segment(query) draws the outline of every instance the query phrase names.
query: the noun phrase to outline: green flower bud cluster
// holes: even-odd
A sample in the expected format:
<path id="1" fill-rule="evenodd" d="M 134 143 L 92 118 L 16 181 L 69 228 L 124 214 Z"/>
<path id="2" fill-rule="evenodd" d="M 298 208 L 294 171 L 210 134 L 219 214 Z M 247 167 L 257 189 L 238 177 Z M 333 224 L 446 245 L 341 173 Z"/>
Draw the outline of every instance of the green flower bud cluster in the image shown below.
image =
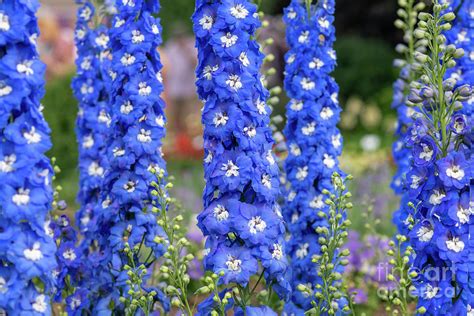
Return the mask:
<path id="1" fill-rule="evenodd" d="M 451 28 L 451 23 L 455 18 L 455 14 L 448 11 L 449 3 L 440 4 L 438 0 L 434 0 L 433 13 L 422 12 L 418 14 L 419 22 L 414 34 L 419 40 L 426 41 L 429 48 L 427 52 L 417 51 L 414 56 L 415 60 L 413 67 L 418 73 L 420 80 L 412 82 L 410 96 L 409 94 L 407 105 L 416 106 L 429 123 L 429 134 L 434 135 L 440 134 L 440 137 L 432 137 L 437 141 L 443 157 L 445 157 L 453 139 L 448 133 L 447 128 L 454 113 L 462 108 L 462 102 L 471 97 L 473 87 L 467 86 L 462 86 L 455 89 L 456 81 L 452 78 L 445 80 L 448 69 L 456 66 L 456 60 L 464 55 L 464 51 L 452 44 L 446 45 L 446 38 L 443 33 Z"/>
<path id="2" fill-rule="evenodd" d="M 178 215 L 172 218 L 169 212 L 181 213 L 181 209 L 175 199 L 171 198 L 168 194 L 173 185 L 165 176 L 163 171 L 152 170 L 151 172 L 156 175 L 156 181 L 151 182 L 153 201 L 152 199 L 153 211 L 158 214 L 158 223 L 165 232 L 166 238 L 157 236 L 154 241 L 159 244 L 162 244 L 167 249 L 163 256 L 164 260 L 160 262 L 159 272 L 156 277 L 160 281 L 167 285 L 163 290 L 166 295 L 170 298 L 172 306 L 180 310 L 186 315 L 193 315 L 193 309 L 190 304 L 188 298 L 188 291 L 190 280 L 188 269 L 190 262 L 194 260 L 193 254 L 189 252 L 190 243 L 185 237 L 185 231 L 183 225 L 183 215 Z"/>
<path id="3" fill-rule="evenodd" d="M 424 2 L 420 1 L 418 2 L 414 0 L 398 0 L 399 8 L 397 14 L 398 18 L 394 21 L 395 26 L 404 32 L 404 43 L 401 43 L 396 46 L 396 51 L 405 57 L 402 59 L 398 59 L 395 61 L 395 65 L 400 68 L 410 65 L 414 62 L 414 56 L 415 52 L 426 52 L 427 39 L 417 39 L 414 35 L 415 30 L 418 20 L 417 16 L 426 6 Z M 409 77 L 413 77 L 411 73 Z"/>
<path id="4" fill-rule="evenodd" d="M 308 311 L 308 315 L 334 315 L 339 311 L 348 312 L 353 309 L 352 298 L 347 294 L 347 290 L 343 284 L 342 276 L 340 269 L 348 263 L 347 257 L 351 254 L 348 249 L 340 250 L 347 240 L 348 232 L 351 222 L 346 219 L 346 212 L 354 207 L 350 201 L 352 196 L 347 190 L 347 182 L 352 180 L 352 176 L 343 177 L 337 173 L 334 173 L 331 179 L 335 189 L 333 194 L 324 189 L 323 194 L 328 197 L 325 202 L 330 208 L 328 214 L 321 212 L 317 214 L 322 218 L 325 218 L 329 224 L 329 228 L 321 226 L 316 228 L 316 232 L 321 236 L 318 241 L 321 246 L 321 256 L 313 256 L 312 260 L 316 265 L 318 270 L 318 274 L 321 278 L 322 282 L 316 285 L 314 290 L 305 285 L 301 284 L 296 288 L 305 294 L 314 296 L 315 300 L 312 301 L 313 308 Z M 348 300 L 348 304 L 344 306 L 339 306 L 340 299 L 344 297 Z"/>
<path id="5" fill-rule="evenodd" d="M 142 287 L 145 278 L 148 273 L 147 267 L 143 264 L 137 266 L 135 261 L 136 255 L 141 250 L 139 244 L 133 248 L 130 248 L 129 244 L 126 242 L 123 251 L 129 263 L 123 266 L 124 271 L 126 271 L 128 279 L 126 281 L 128 289 L 127 295 L 120 297 L 120 302 L 125 306 L 125 315 L 129 316 L 136 315 L 137 311 L 140 310 L 146 315 L 150 315 L 154 308 L 155 302 L 155 297 L 157 293 L 153 291 L 149 292 L 145 292 Z"/>
<path id="6" fill-rule="evenodd" d="M 387 301 L 388 304 L 386 308 L 387 313 L 394 315 L 401 315 L 406 316 L 414 314 L 410 309 L 410 302 L 413 300 L 409 293 L 413 290 L 412 280 L 418 276 L 417 272 L 411 269 L 411 259 L 414 254 L 413 248 L 407 244 L 407 237 L 403 235 L 398 234 L 394 240 L 390 241 L 387 253 L 391 270 L 387 275 L 387 279 L 395 285 L 395 288 L 387 292 L 382 298 Z"/>

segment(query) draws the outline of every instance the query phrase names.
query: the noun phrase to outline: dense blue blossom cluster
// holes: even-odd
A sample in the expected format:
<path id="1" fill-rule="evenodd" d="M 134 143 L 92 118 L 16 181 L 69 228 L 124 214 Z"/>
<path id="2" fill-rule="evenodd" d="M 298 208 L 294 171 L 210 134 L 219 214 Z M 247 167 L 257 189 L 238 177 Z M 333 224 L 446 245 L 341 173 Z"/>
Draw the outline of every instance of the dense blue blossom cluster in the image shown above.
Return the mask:
<path id="1" fill-rule="evenodd" d="M 336 56 L 333 46 L 335 39 L 334 16 L 335 4 L 334 0 L 325 0 L 311 6 L 311 11 L 307 12 L 304 2 L 300 0 L 294 0 L 285 11 L 284 19 L 287 25 L 287 40 L 291 49 L 286 56 L 286 70 L 285 87 L 288 95 L 291 99 L 287 107 L 287 124 L 284 131 L 287 140 L 288 156 L 285 162 L 285 169 L 289 185 L 284 214 L 291 235 L 288 244 L 288 252 L 291 258 L 292 274 L 292 286 L 295 287 L 300 284 L 308 285 L 312 290 L 318 281 L 317 269 L 311 269 L 313 256 L 320 255 L 320 246 L 317 241 L 320 236 L 316 232 L 316 227 L 328 225 L 317 213 L 322 212 L 327 213 L 329 208 L 325 203 L 323 190 L 334 191 L 330 178 L 334 172 L 339 172 L 338 159 L 342 150 L 342 137 L 336 125 L 339 120 L 340 108 L 338 102 L 338 86 L 330 74 L 334 70 L 336 63 Z M 291 303 L 285 306 L 287 314 L 303 315 L 305 311 L 310 309 L 313 298 L 298 291 L 294 291 Z"/>
<path id="2" fill-rule="evenodd" d="M 410 102 L 420 105 L 427 116 L 414 121 L 407 134 L 406 141 L 412 151 L 410 170 L 407 175 L 407 186 L 411 211 L 412 222 L 414 226 L 409 235 L 411 246 L 415 249 L 414 268 L 421 273 L 415 282 L 419 298 L 418 307 L 426 309 L 427 315 L 468 315 L 473 312 L 474 292 L 473 283 L 474 269 L 472 265 L 473 243 L 472 231 L 474 224 L 472 192 L 471 193 L 474 160 L 471 151 L 473 125 L 472 116 L 472 81 L 473 49 L 474 3 L 470 1 L 452 1 L 448 10 L 458 12 L 459 16 L 453 21 L 453 29 L 445 33 L 449 44 L 456 44 L 465 49 L 464 55 L 453 70 L 448 72 L 441 86 L 445 104 L 447 109 L 454 109 L 453 113 L 431 108 L 439 99 L 440 89 L 427 80 L 417 85 L 408 98 Z M 440 117 L 438 113 L 446 113 L 437 121 L 436 117 Z M 443 123 L 447 118 L 448 124 Z M 452 53 L 454 48 L 449 47 Z"/>
<path id="3" fill-rule="evenodd" d="M 198 0 L 193 20 L 197 43 L 199 64 L 197 70 L 198 93 L 204 104 L 203 114 L 205 158 L 204 162 L 206 185 L 204 195 L 204 210 L 198 217 L 200 228 L 207 237 L 207 256 L 205 260 L 206 269 L 223 274 L 220 281 L 224 284 L 234 283 L 247 286 L 251 277 L 259 272 L 260 262 L 266 282 L 282 297 L 288 296 L 290 288 L 284 277 L 287 267 L 283 238 L 285 233 L 283 222 L 276 200 L 279 192 L 279 170 L 272 152 L 273 140 L 269 122 L 270 109 L 266 103 L 269 94 L 262 84 L 259 70 L 262 64 L 263 56 L 254 38 L 255 32 L 260 25 L 255 5 L 248 0 Z"/>
<path id="4" fill-rule="evenodd" d="M 36 15 L 39 4 L 38 1 L 0 1 L 0 169 L 0 314 L 15 315 L 51 315 L 50 297 L 54 284 L 52 272 L 56 266 L 55 254 L 56 248 L 49 225 L 48 216 L 53 198 L 51 182 L 53 172 L 50 162 L 44 154 L 51 146 L 48 126 L 43 117 L 40 101 L 44 93 L 44 76 L 45 66 L 38 58 L 36 43 L 39 33 Z"/>
<path id="5" fill-rule="evenodd" d="M 79 174 L 80 178 L 78 200 L 81 206 L 76 216 L 78 224 L 84 234 L 93 235 L 90 230 L 94 227 L 93 210 L 98 201 L 105 172 L 108 168 L 106 152 L 106 144 L 112 122 L 110 110 L 108 106 L 108 95 L 103 80 L 103 63 L 107 64 L 110 55 L 108 30 L 103 26 L 97 27 L 93 26 L 93 20 L 96 15 L 96 9 L 89 1 L 77 0 L 79 6 L 75 34 L 75 38 L 77 50 L 77 57 L 76 61 L 77 73 L 72 85 L 75 96 L 79 102 L 79 110 L 76 125 L 76 131 L 79 147 Z"/>
<path id="6" fill-rule="evenodd" d="M 94 280 L 91 292 L 100 293 L 100 299 L 94 306 L 94 313 L 104 306 L 120 308 L 119 296 L 128 297 L 127 272 L 124 267 L 129 263 L 129 257 L 123 252 L 127 243 L 134 252 L 134 267 L 138 267 L 142 264 L 149 266 L 155 259 L 163 254 L 163 245 L 156 240 L 164 238 L 164 232 L 157 223 L 157 216 L 152 209 L 151 183 L 156 179 L 151 170 L 165 173 L 165 163 L 162 152 L 162 140 L 165 135 L 164 101 L 160 97 L 163 90 L 161 71 L 162 67 L 158 48 L 162 41 L 160 21 L 154 15 L 161 9 L 157 0 L 116 1 L 117 14 L 108 33 L 98 34 L 96 44 L 104 44 L 110 39 L 111 56 L 96 62 L 102 62 L 101 69 L 103 81 L 95 80 L 86 80 L 84 88 L 92 94 L 98 94 L 104 90 L 109 92 L 108 107 L 102 108 L 102 96 L 92 97 L 96 105 L 88 108 L 92 113 L 86 114 L 104 125 L 104 130 L 109 124 L 106 150 L 108 168 L 104 172 L 100 197 L 93 210 L 93 220 L 87 228 L 95 232 L 96 245 L 89 254 L 90 269 L 94 271 Z M 105 165 L 87 159 L 82 163 L 90 165 L 94 174 L 98 174 Z M 85 143 L 100 146 L 101 130 L 94 135 L 98 139 Z M 143 290 L 147 291 L 145 281 Z"/>

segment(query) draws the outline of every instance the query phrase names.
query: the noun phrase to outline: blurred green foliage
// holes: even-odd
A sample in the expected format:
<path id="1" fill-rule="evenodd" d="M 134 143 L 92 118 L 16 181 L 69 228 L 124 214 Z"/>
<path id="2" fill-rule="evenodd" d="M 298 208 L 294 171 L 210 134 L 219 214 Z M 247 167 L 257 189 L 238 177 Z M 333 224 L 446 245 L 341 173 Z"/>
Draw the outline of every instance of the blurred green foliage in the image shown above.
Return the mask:
<path id="1" fill-rule="evenodd" d="M 386 42 L 378 39 L 364 38 L 356 36 L 339 36 L 335 44 L 335 49 L 337 53 L 338 61 L 338 65 L 334 73 L 334 75 L 340 87 L 341 95 L 344 98 L 355 95 L 360 96 L 363 100 L 370 101 L 379 92 L 391 86 L 397 77 L 397 70 L 391 66 L 396 55 L 393 48 Z"/>
<path id="2" fill-rule="evenodd" d="M 77 178 L 77 172 L 76 168 L 77 162 L 77 145 L 75 133 L 75 121 L 77 113 L 77 102 L 73 95 L 70 87 L 72 75 L 62 78 L 58 78 L 48 81 L 46 89 L 46 94 L 42 101 L 44 108 L 44 114 L 52 131 L 52 135 L 53 148 L 47 153 L 51 157 L 57 157 L 58 164 L 62 171 L 58 176 L 58 183 L 65 189 L 62 194 L 61 198 L 71 203 L 75 200 L 75 196 L 78 185 L 76 180 Z"/>

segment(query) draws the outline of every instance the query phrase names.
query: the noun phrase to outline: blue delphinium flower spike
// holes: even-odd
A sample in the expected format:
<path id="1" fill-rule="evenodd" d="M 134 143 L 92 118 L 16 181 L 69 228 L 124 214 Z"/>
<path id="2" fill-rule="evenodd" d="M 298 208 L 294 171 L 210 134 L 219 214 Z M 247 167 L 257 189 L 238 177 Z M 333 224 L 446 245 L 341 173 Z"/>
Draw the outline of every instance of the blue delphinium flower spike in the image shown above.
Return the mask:
<path id="1" fill-rule="evenodd" d="M 287 266 L 283 240 L 285 231 L 276 199 L 279 193 L 278 168 L 272 151 L 273 141 L 269 122 L 270 108 L 265 104 L 269 94 L 262 84 L 259 71 L 264 58 L 253 36 L 260 25 L 256 5 L 247 0 L 198 0 L 193 18 L 198 50 L 197 84 L 199 96 L 204 103 L 203 114 L 205 159 L 204 164 L 206 184 L 204 195 L 204 210 L 198 217 L 198 225 L 208 238 L 207 243 L 208 253 L 205 259 L 205 268 L 221 275 L 220 284 L 237 284 L 246 287 L 253 275 L 262 273 L 267 283 L 283 298 L 287 297 L 290 289 L 285 277 Z"/>
<path id="2" fill-rule="evenodd" d="M 55 252 L 56 248 L 49 225 L 48 214 L 51 209 L 53 194 L 51 183 L 53 171 L 51 164 L 45 153 L 51 146 L 49 127 L 43 117 L 40 101 L 44 93 L 44 79 L 45 65 L 39 60 L 36 42 L 39 34 L 36 14 L 39 4 L 36 0 L 30 1 L 4 1 L 0 3 L 0 48 L 2 52 L 0 60 L 0 146 L 0 312 L 9 315 L 51 315 L 50 297 L 54 286 L 53 270 L 56 266 Z"/>
<path id="3" fill-rule="evenodd" d="M 288 157 L 285 162 L 285 171 L 289 185 L 283 214 L 288 225 L 290 234 L 287 246 L 291 261 L 292 275 L 291 285 L 295 288 L 300 284 L 308 285 L 312 289 L 318 282 L 317 269 L 310 269 L 313 256 L 320 254 L 319 236 L 315 230 L 318 226 L 328 225 L 317 213 L 322 212 L 328 213 L 329 207 L 325 204 L 324 189 L 333 192 L 331 177 L 335 171 L 341 174 L 338 161 L 342 148 L 342 137 L 336 125 L 339 121 L 340 107 L 338 101 L 338 85 L 330 74 L 336 66 L 336 56 L 333 46 L 335 39 L 334 16 L 335 4 L 334 0 L 325 0 L 311 6 L 309 13 L 303 0 L 293 0 L 285 11 L 284 20 L 287 25 L 287 39 L 290 49 L 286 56 L 286 69 L 285 88 L 291 100 L 287 106 L 287 124 L 284 131 L 288 148 Z M 294 313 L 301 315 L 311 308 L 311 302 L 314 298 L 298 291 L 294 291 L 291 301 L 285 308 L 288 314 Z"/>
<path id="4" fill-rule="evenodd" d="M 164 251 L 162 244 L 155 242 L 156 237 L 164 238 L 164 233 L 157 223 L 157 216 L 152 210 L 151 183 L 156 179 L 152 171 L 164 173 L 166 167 L 162 151 L 162 140 L 165 135 L 164 101 L 159 97 L 163 91 L 161 71 L 162 66 L 158 49 L 162 42 L 160 20 L 152 16 L 159 11 L 160 6 L 158 0 L 148 1 L 116 1 L 116 13 L 109 32 L 111 56 L 101 69 L 105 88 L 109 93 L 110 124 L 109 135 L 106 146 L 107 158 L 109 167 L 105 172 L 99 201 L 93 210 L 96 229 L 97 247 L 88 255 L 95 272 L 95 290 L 106 294 L 95 306 L 100 309 L 113 303 L 120 310 L 119 296 L 128 296 L 127 273 L 125 267 L 129 259 L 123 250 L 128 247 L 134 251 L 134 264 L 149 266 L 154 259 L 161 256 Z M 142 253 L 151 254 L 147 262 Z M 146 281 L 141 286 L 146 287 Z"/>

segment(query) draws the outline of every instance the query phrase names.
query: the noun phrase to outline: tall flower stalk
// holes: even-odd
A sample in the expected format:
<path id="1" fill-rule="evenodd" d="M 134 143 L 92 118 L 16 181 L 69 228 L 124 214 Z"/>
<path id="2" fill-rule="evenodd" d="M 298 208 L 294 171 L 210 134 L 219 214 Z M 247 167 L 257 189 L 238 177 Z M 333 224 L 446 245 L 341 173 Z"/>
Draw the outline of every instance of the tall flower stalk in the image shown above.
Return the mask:
<path id="1" fill-rule="evenodd" d="M 77 57 L 76 61 L 77 73 L 72 85 L 75 96 L 79 103 L 79 109 L 76 124 L 76 131 L 79 147 L 79 188 L 78 201 L 81 206 L 79 211 L 76 215 L 78 224 L 84 234 L 88 237 L 93 238 L 95 225 L 93 210 L 100 197 L 100 193 L 105 173 L 109 166 L 107 161 L 106 150 L 107 141 L 112 121 L 108 101 L 109 96 L 104 81 L 104 64 L 109 63 L 110 53 L 110 40 L 107 28 L 101 24 L 101 6 L 95 7 L 91 1 L 77 0 L 78 10 L 75 37 L 77 52 Z"/>
<path id="2" fill-rule="evenodd" d="M 95 264 L 95 290 L 101 294 L 101 299 L 94 307 L 94 313 L 99 312 L 103 309 L 121 310 L 125 309 L 127 315 L 133 314 L 138 304 L 133 300 L 144 291 L 149 292 L 150 265 L 164 253 L 166 244 L 156 241 L 164 237 L 164 232 L 157 222 L 157 213 L 152 203 L 154 188 L 150 185 L 155 179 L 153 172 L 165 173 L 165 163 L 162 152 L 162 140 L 165 134 L 164 102 L 160 96 L 163 90 L 161 71 L 162 67 L 158 48 L 162 41 L 159 19 L 152 16 L 159 11 L 160 6 L 158 0 L 153 1 L 116 1 L 116 15 L 113 20 L 109 33 L 112 56 L 104 67 L 107 75 L 104 79 L 105 90 L 109 91 L 110 117 L 110 131 L 106 149 L 109 166 L 105 173 L 99 202 L 94 209 L 94 217 L 97 227 L 97 245 L 88 258 Z M 164 295 L 159 289 L 153 288 L 153 301 L 143 306 L 146 315 L 155 302 L 163 301 Z"/>
<path id="3" fill-rule="evenodd" d="M 410 169 L 407 175 L 407 182 L 413 226 L 409 234 L 410 243 L 415 253 L 413 265 L 419 275 L 413 282 L 417 290 L 418 298 L 418 312 L 433 315 L 447 314 L 464 315 L 471 311 L 472 297 L 470 260 L 472 245 L 470 229 L 472 225 L 470 187 L 473 160 L 469 155 L 469 144 L 465 142 L 465 136 L 472 131 L 472 122 L 468 121 L 460 112 L 464 102 L 472 98 L 472 86 L 466 84 L 459 86 L 456 79 L 447 77 L 447 73 L 457 65 L 456 60 L 466 53 L 452 44 L 448 43 L 444 33 L 452 28 L 451 22 L 456 19 L 449 4 L 442 4 L 435 0 L 432 13 L 420 13 L 418 27 L 414 33 L 417 38 L 428 40 L 427 53 L 416 52 L 414 67 L 419 73 L 420 80 L 412 82 L 408 105 L 415 106 L 422 115 L 411 126 L 408 133 L 407 142 L 412 148 L 412 157 Z"/>
<path id="4" fill-rule="evenodd" d="M 284 226 L 276 200 L 279 192 L 278 169 L 272 150 L 273 141 L 269 115 L 271 110 L 266 104 L 269 94 L 262 84 L 260 70 L 264 58 L 253 36 L 260 25 L 256 5 L 247 0 L 198 0 L 193 18 L 198 50 L 197 86 L 199 95 L 204 104 L 203 114 L 205 159 L 204 164 L 206 184 L 204 195 L 204 211 L 198 216 L 199 226 L 207 238 L 207 255 L 204 262 L 206 269 L 214 272 L 221 290 L 216 289 L 215 294 L 199 306 L 199 313 L 206 315 L 211 312 L 225 316 L 225 309 L 234 308 L 237 314 L 248 314 L 259 310 L 269 315 L 274 313 L 267 306 L 251 307 L 255 303 L 253 299 L 262 282 L 266 281 L 269 297 L 274 290 L 281 298 L 287 297 L 290 289 L 284 277 L 287 269 L 286 255 L 284 249 Z M 255 275 L 256 283 L 250 282 Z"/>
<path id="5" fill-rule="evenodd" d="M 286 57 L 286 70 L 285 87 L 288 95 L 291 99 L 287 107 L 287 124 L 284 131 L 289 152 L 285 164 L 285 170 L 289 184 L 284 209 L 284 215 L 289 227 L 290 238 L 287 243 L 292 267 L 292 278 L 291 283 L 294 288 L 304 284 L 305 292 L 294 291 L 291 301 L 284 309 L 289 314 L 294 313 L 299 315 L 312 308 L 313 295 L 307 295 L 315 292 L 316 286 L 322 282 L 317 269 L 311 269 L 313 258 L 321 256 L 321 246 L 318 242 L 324 227 L 329 227 L 328 216 L 319 216 L 318 213 L 329 215 L 330 208 L 325 202 L 323 191 L 333 193 L 335 189 L 331 182 L 331 178 L 334 172 L 341 173 L 338 166 L 338 158 L 342 149 L 342 137 L 336 125 L 339 121 L 338 86 L 330 74 L 334 70 L 336 63 L 336 56 L 333 46 L 335 39 L 334 16 L 335 4 L 334 0 L 323 0 L 312 6 L 310 1 L 293 0 L 285 12 L 284 19 L 287 25 L 287 39 L 290 49 Z M 336 271 L 342 266 L 335 266 Z"/>
<path id="6" fill-rule="evenodd" d="M 1 1 L 0 6 L 0 83 L 0 261 L 0 313 L 10 315 L 51 315 L 50 297 L 54 284 L 52 271 L 56 268 L 55 253 L 56 249 L 49 226 L 48 214 L 52 207 L 53 193 L 51 182 L 53 171 L 51 164 L 45 153 L 51 146 L 49 127 L 43 117 L 40 101 L 44 93 L 44 79 L 45 65 L 39 60 L 36 42 L 39 34 L 36 15 L 39 5 L 38 1 Z"/>
<path id="7" fill-rule="evenodd" d="M 426 39 L 417 39 L 414 34 L 415 29 L 418 21 L 418 13 L 425 8 L 424 2 L 418 2 L 414 0 L 399 0 L 398 18 L 395 22 L 395 26 L 404 32 L 404 43 L 397 44 L 396 51 L 404 57 L 395 60 L 394 65 L 400 69 L 399 77 L 395 82 L 393 86 L 394 93 L 393 97 L 392 108 L 396 110 L 398 117 L 396 131 L 395 135 L 397 139 L 393 146 L 393 155 L 397 168 L 391 185 L 395 193 L 401 196 L 401 206 L 394 214 L 394 221 L 397 226 L 398 232 L 402 234 L 407 234 L 409 228 L 412 223 L 410 219 L 411 210 L 407 206 L 409 199 L 406 186 L 406 175 L 410 168 L 411 150 L 406 144 L 406 139 L 409 128 L 420 113 L 414 108 L 407 105 L 407 98 L 410 91 L 410 83 L 419 79 L 419 74 L 412 68 L 415 61 L 415 52 L 425 52 Z"/>

